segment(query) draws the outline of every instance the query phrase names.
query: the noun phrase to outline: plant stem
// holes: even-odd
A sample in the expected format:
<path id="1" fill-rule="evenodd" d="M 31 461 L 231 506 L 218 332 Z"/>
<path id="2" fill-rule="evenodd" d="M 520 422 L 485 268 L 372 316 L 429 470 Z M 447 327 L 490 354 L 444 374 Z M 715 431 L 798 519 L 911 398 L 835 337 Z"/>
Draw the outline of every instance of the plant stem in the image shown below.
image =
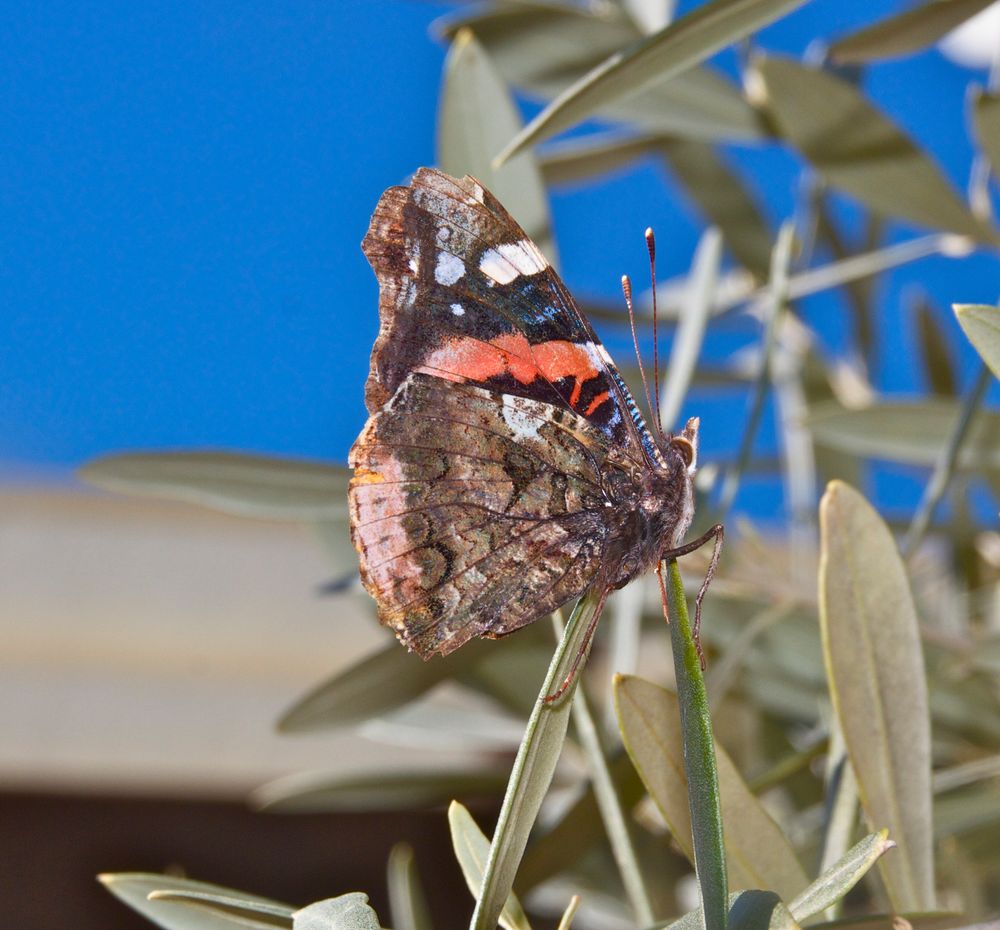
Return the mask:
<path id="1" fill-rule="evenodd" d="M 770 298 L 766 308 L 760 363 L 753 386 L 748 418 L 735 463 L 726 472 L 717 510 L 710 522 L 724 523 L 736 496 L 742 476 L 749 462 L 757 432 L 761 421 L 770 380 L 771 360 L 776 342 L 780 315 L 787 298 L 789 282 L 788 275 L 795 226 L 786 222 L 780 230 L 772 255 L 769 289 Z"/>
<path id="2" fill-rule="evenodd" d="M 587 702 L 585 693 L 581 690 L 575 698 L 572 712 L 575 726 L 588 761 L 596 800 L 635 920 L 641 926 L 652 924 L 654 917 L 652 904 L 643 880 L 641 870 L 615 786 L 612 780 L 599 735 Z"/>
<path id="3" fill-rule="evenodd" d="M 469 930 L 494 930 L 508 895 L 539 809 L 551 782 L 564 740 L 573 696 L 584 666 L 581 661 L 575 677 L 559 700 L 549 703 L 545 699 L 559 689 L 584 642 L 591 617 L 600 604 L 600 596 L 590 591 L 578 601 L 563 632 L 542 685 L 513 766 L 491 844 L 483 876 L 483 881 Z"/>
<path id="4" fill-rule="evenodd" d="M 985 364 L 981 363 L 975 382 L 965 398 L 951 433 L 926 487 L 922 498 L 901 546 L 901 551 L 905 558 L 911 557 L 919 546 L 929 526 L 937 507 L 944 495 L 954 473 L 963 442 L 968 434 L 971 424 L 992 379 L 991 373 Z"/>
<path id="5" fill-rule="evenodd" d="M 684 747 L 684 756 L 688 787 L 696 871 L 702 895 L 702 906 L 706 930 L 725 930 L 728 916 L 728 885 L 719 789 L 709 705 L 698 652 L 694 640 L 681 578 L 676 560 L 666 565 L 668 575 L 665 586 Z"/>

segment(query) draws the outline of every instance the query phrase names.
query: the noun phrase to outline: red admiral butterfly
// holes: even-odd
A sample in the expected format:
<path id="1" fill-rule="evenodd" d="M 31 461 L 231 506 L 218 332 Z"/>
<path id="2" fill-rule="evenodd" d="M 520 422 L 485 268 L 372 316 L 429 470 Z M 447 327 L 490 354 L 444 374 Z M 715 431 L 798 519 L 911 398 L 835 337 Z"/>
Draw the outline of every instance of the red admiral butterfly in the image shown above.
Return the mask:
<path id="1" fill-rule="evenodd" d="M 663 561 L 690 552 L 715 536 L 714 568 L 722 533 L 720 525 L 686 546 L 681 542 L 693 518 L 698 419 L 691 419 L 679 434 L 653 437 L 613 362 L 546 258 L 495 198 L 473 177 L 458 179 L 422 167 L 407 187 L 388 188 L 377 206 L 362 247 L 380 283 L 381 327 L 372 354 L 365 401 L 371 416 L 351 451 L 350 520 L 364 585 L 377 602 L 380 620 L 422 658 L 450 653 L 475 636 L 499 638 L 542 617 L 593 587 L 600 595 L 590 634 L 607 594 Z"/>

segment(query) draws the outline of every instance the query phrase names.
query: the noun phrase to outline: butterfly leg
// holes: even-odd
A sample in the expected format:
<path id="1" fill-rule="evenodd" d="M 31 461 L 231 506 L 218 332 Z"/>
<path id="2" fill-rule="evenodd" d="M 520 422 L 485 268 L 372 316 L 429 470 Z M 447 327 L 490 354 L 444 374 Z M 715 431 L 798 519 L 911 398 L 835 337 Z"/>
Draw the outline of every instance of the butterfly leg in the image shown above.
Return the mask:
<path id="1" fill-rule="evenodd" d="M 712 539 L 714 540 L 712 557 L 695 601 L 695 618 L 692 631 L 702 670 L 706 669 L 706 661 L 700 640 L 700 631 L 702 604 L 709 585 L 717 568 L 724 539 L 724 528 L 722 524 L 716 524 L 694 541 L 663 553 L 661 557 L 661 563 L 672 560 L 695 551 Z M 658 573 L 665 616 L 667 615 L 666 606 L 666 593 L 663 580 L 658 565 Z"/>
<path id="2" fill-rule="evenodd" d="M 607 587 L 602 593 L 596 605 L 588 624 L 583 641 L 577 652 L 570 670 L 557 690 L 545 696 L 543 702 L 548 705 L 552 704 L 560 699 L 572 683 L 584 658 L 589 651 L 591 642 L 606 601 L 611 589 Z"/>

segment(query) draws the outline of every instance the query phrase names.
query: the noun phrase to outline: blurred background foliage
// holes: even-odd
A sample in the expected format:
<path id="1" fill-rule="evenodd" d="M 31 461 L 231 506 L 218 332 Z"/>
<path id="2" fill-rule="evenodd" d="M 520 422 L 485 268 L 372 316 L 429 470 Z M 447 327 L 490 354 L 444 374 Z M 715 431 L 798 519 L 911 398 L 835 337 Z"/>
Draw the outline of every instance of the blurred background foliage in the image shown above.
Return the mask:
<path id="1" fill-rule="evenodd" d="M 474 173 L 498 196 L 555 262 L 559 252 L 546 203 L 549 189 L 578 190 L 650 157 L 669 171 L 706 223 L 688 274 L 658 284 L 661 335 L 669 348 L 660 391 L 669 429 L 685 415 L 722 404 L 743 411 L 726 453 L 702 457 L 696 532 L 725 520 L 728 544 L 706 604 L 704 627 L 732 892 L 750 887 L 776 893 L 788 909 L 767 908 L 764 922 L 839 921 L 838 926 L 888 926 L 894 913 L 921 927 L 964 926 L 996 914 L 1000 904 L 1000 621 L 997 611 L 1000 418 L 988 402 L 1000 361 L 1000 310 L 967 301 L 962 263 L 996 258 L 995 198 L 1000 162 L 1000 53 L 988 77 L 962 100 L 974 153 L 964 190 L 956 186 L 892 115 L 865 95 L 866 66 L 919 52 L 986 7 L 986 2 L 930 0 L 845 35 L 833 21 L 800 58 L 767 52 L 755 32 L 801 5 L 801 0 L 712 0 L 676 14 L 670 0 L 500 0 L 459 6 L 436 29 L 449 48 L 440 94 L 437 163 L 452 174 Z M 583 682 L 591 724 L 574 715 L 556 773 L 516 875 L 502 926 L 625 927 L 663 923 L 696 907 L 682 770 L 668 648 L 655 586 L 646 580 L 614 595 Z M 313 689 L 278 724 L 288 732 L 364 725 L 373 738 L 416 739 L 441 746 L 440 768 L 390 776 L 298 776 L 261 788 L 257 801 L 276 810 L 403 809 L 461 801 L 449 814 L 456 850 L 471 888 L 481 882 L 487 842 L 463 805 L 503 795 L 512 754 L 553 650 L 552 629 L 543 622 L 502 642 L 476 642 L 445 659 L 422 664 L 395 643 Z M 111 455 L 84 468 L 86 479 L 117 491 L 179 498 L 237 514 L 310 523 L 330 555 L 332 590 L 356 587 L 354 559 L 347 536 L 344 468 L 286 460 L 196 452 Z M 109 888 L 165 926 L 379 926 L 355 896 L 318 915 L 212 887 L 141 876 L 112 876 Z M 955 308 L 934 305 L 914 269 L 906 293 L 912 332 L 878 340 L 884 277 L 931 255 L 949 262 Z M 775 227 L 760 206 L 753 172 L 735 167 L 733 148 L 782 149 L 796 208 Z M 434 872 L 399 848 L 388 866 L 393 927 L 431 927 L 416 873 Z M 583 300 L 634 389 L 637 381 L 622 304 Z M 905 398 L 880 394 L 871 372 L 885 353 L 905 356 L 925 391 Z M 787 519 L 735 507 L 743 482 L 777 481 Z M 921 487 L 915 507 L 882 507 L 883 489 L 898 480 Z M 744 336 L 739 351 L 705 362 L 705 339 L 726 333 Z M 425 698 L 447 681 L 467 698 L 446 713 Z M 480 764 L 458 768 L 446 756 L 455 742 L 479 750 Z M 973 365 L 957 365 L 951 345 L 959 328 L 975 349 Z M 616 841 L 606 810 L 608 784 L 628 825 Z M 643 350 L 650 350 L 651 293 L 638 297 Z M 777 451 L 762 454 L 758 435 L 766 414 L 776 425 Z M 815 294 L 837 295 L 821 319 L 801 308 Z M 701 579 L 706 557 L 691 556 L 681 566 L 693 585 Z M 840 860 L 848 863 L 825 885 L 806 887 Z M 604 800 L 594 758 L 606 763 Z M 761 923 L 733 907 L 732 922 Z"/>

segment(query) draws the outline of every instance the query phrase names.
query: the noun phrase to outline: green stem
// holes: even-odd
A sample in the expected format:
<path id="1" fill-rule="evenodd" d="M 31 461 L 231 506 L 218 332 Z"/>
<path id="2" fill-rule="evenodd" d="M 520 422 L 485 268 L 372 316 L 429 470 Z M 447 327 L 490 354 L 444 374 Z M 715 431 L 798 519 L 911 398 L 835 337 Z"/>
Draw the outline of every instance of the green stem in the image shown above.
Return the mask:
<path id="1" fill-rule="evenodd" d="M 984 397 L 992 378 L 991 373 L 986 365 L 981 363 L 977 378 L 965 399 L 942 454 L 926 487 L 920 503 L 901 546 L 904 557 L 911 557 L 919 546 L 929 526 L 935 511 L 946 491 L 954 473 L 961 447 L 968 433 L 974 417 Z"/>
<path id="2" fill-rule="evenodd" d="M 615 785 L 612 780 L 606 757 L 585 694 L 582 690 L 576 697 L 573 708 L 573 718 L 582 748 L 587 756 L 596 800 L 619 872 L 636 922 L 641 926 L 652 924 L 654 917 L 652 903 L 642 878 L 642 874 Z"/>
<path id="3" fill-rule="evenodd" d="M 575 677 L 559 700 L 549 703 L 545 699 L 559 690 L 585 641 L 585 637 L 593 612 L 600 603 L 599 594 L 592 592 L 583 596 L 576 604 L 552 659 L 528 723 L 512 769 L 484 871 L 482 885 L 469 930 L 495 930 L 501 912 L 513 885 L 514 879 L 539 809 L 551 782 L 565 737 L 573 696 L 585 663 L 580 663 Z"/>
<path id="4" fill-rule="evenodd" d="M 694 640 L 681 578 L 676 560 L 667 564 L 666 590 L 677 691 L 680 709 L 696 871 L 701 891 L 706 930 L 725 930 L 728 916 L 728 885 L 719 789 L 709 704 L 698 653 Z"/>

